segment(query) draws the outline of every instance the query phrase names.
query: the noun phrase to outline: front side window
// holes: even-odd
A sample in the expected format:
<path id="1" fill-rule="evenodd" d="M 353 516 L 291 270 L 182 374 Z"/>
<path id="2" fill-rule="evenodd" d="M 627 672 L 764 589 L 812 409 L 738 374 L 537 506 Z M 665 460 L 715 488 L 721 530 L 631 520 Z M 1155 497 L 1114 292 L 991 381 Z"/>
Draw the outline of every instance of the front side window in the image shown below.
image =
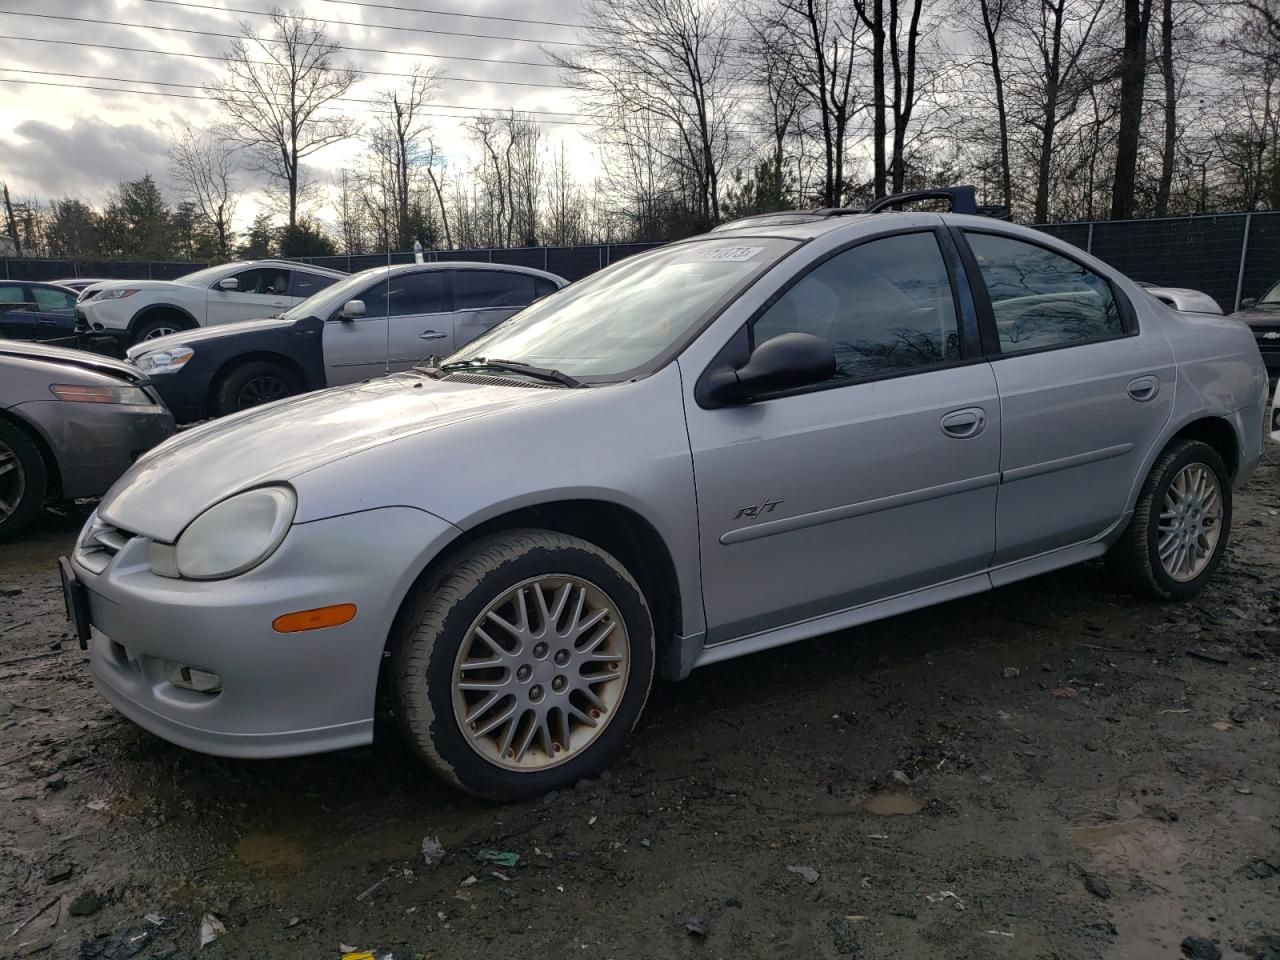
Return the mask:
<path id="1" fill-rule="evenodd" d="M 1003 236 L 979 233 L 965 234 L 979 266 L 990 297 L 1002 354 L 1013 354 L 1120 337 L 1126 334 L 1121 312 L 1110 282 L 1077 262 L 1041 246 Z"/>
<path id="2" fill-rule="evenodd" d="M 235 293 L 275 296 L 288 296 L 290 280 L 290 271 L 277 268 L 265 267 L 246 270 L 234 275 L 238 283 Z"/>
<path id="3" fill-rule="evenodd" d="M 416 273 L 394 274 L 388 280 L 384 280 L 368 290 L 362 298 L 366 305 L 366 316 L 405 316 L 438 313 L 447 311 L 443 270 L 432 270 Z"/>
<path id="4" fill-rule="evenodd" d="M 865 379 L 894 375 L 960 359 L 960 339 L 954 298 L 947 269 L 933 232 L 921 232 L 872 240 L 835 255 L 809 272 L 755 321 L 752 333 L 754 347 L 784 333 L 803 332 L 830 341 L 835 351 L 838 379 Z"/>
<path id="5" fill-rule="evenodd" d="M 634 374 L 669 356 L 703 322 L 732 300 L 779 259 L 798 245 L 794 240 L 755 237 L 690 241 L 636 254 L 536 302 L 451 356 L 450 362 L 485 358 L 509 360 L 556 369 L 575 377 L 606 381 Z"/>
<path id="6" fill-rule="evenodd" d="M 533 276 L 509 272 L 477 270 L 459 270 L 454 272 L 454 296 L 455 310 L 471 310 L 496 309 L 527 306 L 536 296 Z"/>
<path id="7" fill-rule="evenodd" d="M 21 304 L 26 302 L 22 287 L 16 285 L 0 284 L 0 303 L 11 304 Z"/>
<path id="8" fill-rule="evenodd" d="M 76 298 L 75 294 L 69 292 L 41 287 L 34 287 L 33 291 L 35 302 L 41 310 L 53 311 L 60 310 L 70 310 L 74 309 Z"/>
<path id="9" fill-rule="evenodd" d="M 1276 305 L 1280 305 L 1280 282 L 1277 282 L 1257 301 L 1261 304 Z"/>

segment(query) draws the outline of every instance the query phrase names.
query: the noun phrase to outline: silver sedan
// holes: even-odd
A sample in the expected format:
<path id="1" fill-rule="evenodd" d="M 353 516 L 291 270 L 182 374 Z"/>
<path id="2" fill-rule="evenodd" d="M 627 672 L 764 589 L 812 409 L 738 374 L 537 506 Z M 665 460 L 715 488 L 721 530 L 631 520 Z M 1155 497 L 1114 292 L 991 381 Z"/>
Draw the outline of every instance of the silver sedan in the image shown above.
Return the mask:
<path id="1" fill-rule="evenodd" d="M 1134 590 L 1168 601 L 1194 596 L 1212 577 L 1229 542 L 1232 492 L 1261 457 L 1267 378 L 1250 331 L 1234 320 L 1172 311 L 1106 264 L 1039 232 L 983 218 L 925 213 L 846 214 L 841 210 L 789 224 L 748 224 L 630 257 L 529 307 L 436 366 L 267 405 L 188 431 L 144 458 L 108 494 L 76 544 L 67 585 L 101 694 L 139 725 L 188 748 L 231 756 L 284 756 L 369 743 L 378 691 L 385 688 L 405 735 L 427 764 L 455 785 L 487 798 L 527 797 L 599 772 L 620 750 L 642 712 L 656 670 L 674 680 L 722 661 L 985 590 L 1106 554 Z"/>

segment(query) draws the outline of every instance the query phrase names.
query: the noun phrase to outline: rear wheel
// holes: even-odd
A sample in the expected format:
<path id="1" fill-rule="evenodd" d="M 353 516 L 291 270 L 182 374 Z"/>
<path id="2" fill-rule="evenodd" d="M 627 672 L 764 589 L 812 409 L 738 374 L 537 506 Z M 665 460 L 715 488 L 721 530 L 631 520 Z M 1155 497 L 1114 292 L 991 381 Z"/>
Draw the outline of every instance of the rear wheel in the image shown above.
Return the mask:
<path id="1" fill-rule="evenodd" d="M 519 529 L 481 539 L 450 560 L 448 567 L 418 586 L 398 618 L 393 643 L 392 677 L 397 715 L 405 735 L 425 761 L 440 775 L 468 792 L 493 800 L 528 798 L 599 772 L 618 754 L 641 713 L 651 684 L 654 664 L 654 631 L 647 603 L 632 575 L 614 558 L 586 540 L 548 531 Z"/>
<path id="2" fill-rule="evenodd" d="M 38 517 L 45 496 L 47 479 L 44 461 L 35 446 L 25 434 L 11 423 L 0 421 L 0 542 L 17 536 Z"/>
<path id="3" fill-rule="evenodd" d="M 301 386 L 295 373 L 283 364 L 273 361 L 262 360 L 243 363 L 232 369 L 221 382 L 217 391 L 216 402 L 216 415 L 225 415 L 291 396 L 301 392 Z"/>
<path id="4" fill-rule="evenodd" d="M 1221 561 L 1229 537 L 1232 508 L 1230 476 L 1218 452 L 1201 441 L 1183 440 L 1172 443 L 1156 462 L 1140 494 L 1130 526 L 1111 551 L 1111 564 L 1139 591 L 1157 599 L 1184 599 L 1197 593 L 1212 576 Z"/>

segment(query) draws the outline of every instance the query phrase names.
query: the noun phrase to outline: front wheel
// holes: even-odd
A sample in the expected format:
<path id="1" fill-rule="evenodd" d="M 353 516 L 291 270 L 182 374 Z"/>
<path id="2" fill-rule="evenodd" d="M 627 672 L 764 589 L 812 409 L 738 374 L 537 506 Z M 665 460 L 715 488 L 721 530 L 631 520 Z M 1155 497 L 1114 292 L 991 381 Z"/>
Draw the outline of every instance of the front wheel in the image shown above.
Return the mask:
<path id="1" fill-rule="evenodd" d="M 1130 526 L 1112 549 L 1111 561 L 1138 591 L 1157 599 L 1184 599 L 1198 593 L 1219 566 L 1228 542 L 1232 510 L 1230 476 L 1218 452 L 1200 441 L 1182 440 L 1172 443 L 1157 461 L 1142 488 Z"/>
<path id="2" fill-rule="evenodd" d="M 302 391 L 298 379 L 292 371 L 280 363 L 265 360 L 243 363 L 231 370 L 225 377 L 218 388 L 216 398 L 216 414 L 222 416 L 294 395 Z"/>
<path id="3" fill-rule="evenodd" d="M 607 552 L 579 538 L 542 530 L 517 530 L 484 537 L 451 559 L 446 567 L 417 586 L 397 619 L 393 640 L 392 678 L 397 716 L 404 734 L 428 765 L 459 788 L 488 799 L 511 800 L 533 797 L 600 772 L 618 753 L 639 718 L 651 686 L 654 666 L 654 628 L 645 597 L 629 571 Z"/>
<path id="4" fill-rule="evenodd" d="M 133 333 L 133 343 L 135 344 L 180 332 L 187 328 L 182 321 L 169 314 L 161 314 L 142 321 L 138 324 Z"/>

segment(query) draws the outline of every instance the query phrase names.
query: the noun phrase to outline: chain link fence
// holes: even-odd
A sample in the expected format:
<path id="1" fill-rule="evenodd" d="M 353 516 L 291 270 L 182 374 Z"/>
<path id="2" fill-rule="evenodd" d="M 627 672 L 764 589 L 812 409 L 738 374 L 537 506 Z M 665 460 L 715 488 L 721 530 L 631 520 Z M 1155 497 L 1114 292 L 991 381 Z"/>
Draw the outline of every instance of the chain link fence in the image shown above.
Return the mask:
<path id="1" fill-rule="evenodd" d="M 1078 222 L 1042 225 L 1037 228 L 1082 248 L 1139 281 L 1198 289 L 1212 296 L 1227 313 L 1239 308 L 1241 299 L 1260 296 L 1280 278 L 1280 211 L 1121 221 Z M 660 245 L 651 243 L 434 251 L 424 252 L 425 261 L 475 261 L 526 266 L 546 270 L 573 281 L 635 253 Z M 0 278 L 48 281 L 78 277 L 169 280 L 205 266 L 197 263 L 125 261 L 79 261 L 5 258 Z M 351 272 L 392 263 L 413 263 L 413 252 L 308 258 L 297 260 Z"/>

